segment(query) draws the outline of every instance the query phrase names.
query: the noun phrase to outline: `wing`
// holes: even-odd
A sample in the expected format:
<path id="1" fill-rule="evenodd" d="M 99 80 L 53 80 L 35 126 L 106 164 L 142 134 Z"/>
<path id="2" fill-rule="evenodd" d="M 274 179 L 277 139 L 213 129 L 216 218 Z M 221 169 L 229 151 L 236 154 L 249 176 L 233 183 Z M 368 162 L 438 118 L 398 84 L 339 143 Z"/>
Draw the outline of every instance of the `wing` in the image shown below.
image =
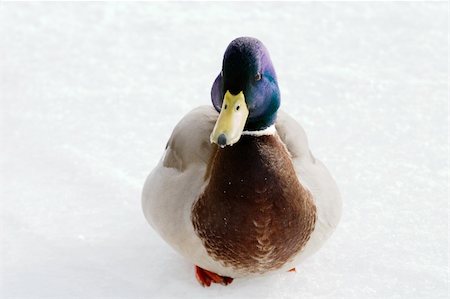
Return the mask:
<path id="1" fill-rule="evenodd" d="M 279 135 L 286 146 L 292 157 L 293 164 L 299 180 L 312 194 L 316 205 L 318 217 L 315 229 L 307 246 L 304 250 L 304 257 L 308 256 L 318 250 L 329 237 L 335 229 L 340 219 L 342 210 L 342 203 L 338 188 L 332 176 L 324 164 L 314 157 L 310 151 L 306 134 L 302 127 L 290 116 L 287 113 L 280 111 L 277 118 L 276 128 Z"/>
<path id="2" fill-rule="evenodd" d="M 174 129 L 166 147 L 163 157 L 149 175 L 144 185 L 142 196 L 142 205 L 144 213 L 148 221 L 159 234 L 171 245 L 184 255 L 198 245 L 190 220 L 190 211 L 193 203 L 198 197 L 205 183 L 204 175 L 207 171 L 208 162 L 216 147 L 210 143 L 209 137 L 219 114 L 210 106 L 202 106 L 193 110 L 184 116 Z M 191 246 L 192 242 L 196 244 Z"/>
<path id="3" fill-rule="evenodd" d="M 194 109 L 190 112 L 176 125 L 166 146 L 166 151 L 163 160 L 163 166 L 169 168 L 174 168 L 182 172 L 192 164 L 199 163 L 207 164 L 213 152 L 217 148 L 210 142 L 209 138 L 218 117 L 218 114 L 214 108 L 210 106 L 201 106 Z"/>
<path id="4" fill-rule="evenodd" d="M 321 220 L 325 220 L 331 227 L 335 227 L 339 221 L 341 210 L 341 198 L 336 183 L 328 170 L 323 163 L 314 157 L 310 151 L 306 134 L 304 130 L 296 120 L 281 110 L 278 114 L 276 126 L 277 132 L 291 154 L 294 167 L 299 179 L 312 193 L 320 211 L 325 217 Z"/>
<path id="5" fill-rule="evenodd" d="M 294 162 L 299 161 L 305 161 L 309 162 L 314 163 L 314 159 L 315 160 L 310 151 L 306 134 L 304 130 L 297 121 L 296 121 L 284 111 L 280 110 L 277 115 L 276 128 L 279 135 L 282 140 L 286 146 L 291 155 Z"/>

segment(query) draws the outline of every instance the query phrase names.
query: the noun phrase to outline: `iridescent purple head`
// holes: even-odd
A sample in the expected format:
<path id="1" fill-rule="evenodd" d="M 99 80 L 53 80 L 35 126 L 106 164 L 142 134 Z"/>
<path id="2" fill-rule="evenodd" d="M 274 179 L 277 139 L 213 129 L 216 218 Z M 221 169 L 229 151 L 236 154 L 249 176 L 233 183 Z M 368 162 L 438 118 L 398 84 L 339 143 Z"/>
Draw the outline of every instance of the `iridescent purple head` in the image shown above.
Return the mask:
<path id="1" fill-rule="evenodd" d="M 248 110 L 248 115 L 245 121 L 244 130 L 252 131 L 264 129 L 275 123 L 276 118 L 276 114 L 280 104 L 280 94 L 277 82 L 276 74 L 266 47 L 258 39 L 249 37 L 241 37 L 232 41 L 227 48 L 224 55 L 222 69 L 220 73 L 214 81 L 211 92 L 212 102 L 216 110 L 220 112 L 224 109 L 228 109 L 228 105 L 223 101 L 227 96 L 232 97 L 242 94 Z M 235 104 L 237 109 L 240 109 L 240 104 Z M 213 137 L 210 139 L 215 142 Z"/>

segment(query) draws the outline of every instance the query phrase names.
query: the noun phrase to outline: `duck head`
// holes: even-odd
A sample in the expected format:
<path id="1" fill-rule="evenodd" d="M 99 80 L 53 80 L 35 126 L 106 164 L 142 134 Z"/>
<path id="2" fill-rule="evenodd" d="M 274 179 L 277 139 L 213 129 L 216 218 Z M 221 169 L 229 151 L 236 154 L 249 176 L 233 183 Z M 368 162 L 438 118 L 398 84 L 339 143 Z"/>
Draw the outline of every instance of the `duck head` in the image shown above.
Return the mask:
<path id="1" fill-rule="evenodd" d="M 221 72 L 214 81 L 211 92 L 212 102 L 215 108 L 220 114 L 210 137 L 211 142 L 223 147 L 234 144 L 239 141 L 243 131 L 255 131 L 262 130 L 274 124 L 280 103 L 280 94 L 277 82 L 275 71 L 267 50 L 263 44 L 255 38 L 247 37 L 240 37 L 230 43 L 225 52 Z"/>

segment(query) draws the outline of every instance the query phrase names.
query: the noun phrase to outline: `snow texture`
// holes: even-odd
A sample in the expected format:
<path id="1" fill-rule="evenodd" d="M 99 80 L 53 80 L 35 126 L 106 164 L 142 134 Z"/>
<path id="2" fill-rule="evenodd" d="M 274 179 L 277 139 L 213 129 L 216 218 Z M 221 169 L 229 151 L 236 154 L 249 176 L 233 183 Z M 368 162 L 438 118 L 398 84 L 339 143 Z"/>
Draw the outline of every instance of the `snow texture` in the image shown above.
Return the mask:
<path id="1" fill-rule="evenodd" d="M 446 298 L 448 294 L 448 8 L 447 2 L 417 3 L 2 3 L 0 7 L 0 73 L 1 277 L 0 298 Z M 238 279 L 227 287 L 216 285 L 204 290 L 195 280 L 193 266 L 174 252 L 146 223 L 140 205 L 141 190 L 146 176 L 159 160 L 172 129 L 181 117 L 196 106 L 210 103 L 210 87 L 221 66 L 223 52 L 232 39 L 245 34 L 261 39 L 270 51 L 279 78 L 283 108 L 291 113 L 307 130 L 313 153 L 327 165 L 337 180 L 344 200 L 344 211 L 341 225 L 323 249 L 297 268 L 298 272 L 253 279 Z"/>

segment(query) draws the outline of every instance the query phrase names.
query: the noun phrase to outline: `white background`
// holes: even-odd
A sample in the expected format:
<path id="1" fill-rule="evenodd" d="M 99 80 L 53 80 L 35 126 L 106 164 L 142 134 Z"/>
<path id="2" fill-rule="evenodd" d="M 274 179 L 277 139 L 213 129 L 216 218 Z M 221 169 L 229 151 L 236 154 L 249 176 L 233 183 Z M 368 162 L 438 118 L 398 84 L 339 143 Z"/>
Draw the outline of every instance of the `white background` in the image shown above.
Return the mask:
<path id="1" fill-rule="evenodd" d="M 230 3 L 44 3 L 0 3 L 0 121 L 1 282 L 0 297 L 5 298 L 421 298 L 445 298 L 448 290 L 448 4 L 442 3 Z M 288 111 L 305 127 L 314 154 L 326 164 L 337 180 L 344 200 L 344 214 L 338 230 L 320 252 L 297 267 L 298 273 L 287 273 L 252 280 L 238 279 L 226 288 L 216 284 L 208 289 L 201 288 L 195 280 L 193 266 L 170 249 L 146 223 L 140 207 L 140 194 L 146 176 L 159 159 L 172 129 L 181 117 L 197 105 L 210 104 L 210 87 L 221 66 L 223 52 L 231 40 L 242 35 L 256 36 L 268 46 L 279 78 L 283 109 Z"/>

